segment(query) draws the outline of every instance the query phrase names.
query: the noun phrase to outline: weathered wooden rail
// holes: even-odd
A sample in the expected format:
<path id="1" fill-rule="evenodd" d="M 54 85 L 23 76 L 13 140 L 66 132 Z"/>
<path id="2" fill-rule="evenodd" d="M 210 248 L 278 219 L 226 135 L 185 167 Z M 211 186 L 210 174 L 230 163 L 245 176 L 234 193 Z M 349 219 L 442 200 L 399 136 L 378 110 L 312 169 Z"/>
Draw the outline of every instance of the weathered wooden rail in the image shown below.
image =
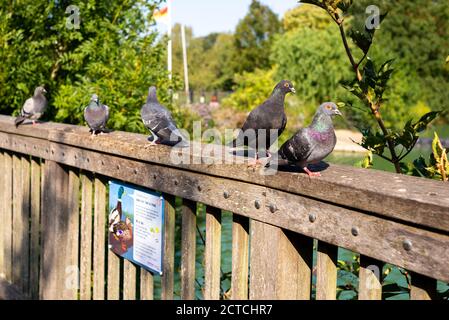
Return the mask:
<path id="1" fill-rule="evenodd" d="M 434 297 L 437 279 L 449 283 L 449 185 L 441 182 L 375 171 L 332 165 L 322 173 L 322 178 L 310 179 L 306 174 L 283 172 L 270 176 L 261 175 L 243 164 L 210 164 L 211 157 L 192 150 L 191 164 L 174 165 L 170 161 L 170 149 L 163 146 L 145 149 L 148 143 L 145 136 L 122 132 L 115 132 L 91 139 L 87 129 L 83 127 L 51 123 L 15 128 L 13 118 L 0 115 L 0 275 L 22 292 L 24 297 L 36 299 L 153 299 L 153 275 L 126 261 L 122 261 L 107 249 L 106 222 L 107 179 L 113 178 L 162 192 L 166 196 L 164 273 L 161 279 L 161 299 L 173 299 L 175 273 L 180 271 L 182 299 L 195 299 L 196 203 L 206 204 L 205 282 L 204 296 L 207 300 L 220 298 L 221 224 L 222 210 L 233 212 L 232 233 L 232 299 L 311 299 L 313 239 L 318 239 L 316 299 L 336 299 L 337 251 L 340 246 L 360 253 L 359 299 L 382 299 L 382 286 L 372 267 L 389 263 L 412 271 L 411 299 L 428 299 Z M 174 269 L 175 239 L 175 197 L 183 198 L 181 270 Z M 70 278 L 72 268 L 79 270 L 79 282 Z"/>

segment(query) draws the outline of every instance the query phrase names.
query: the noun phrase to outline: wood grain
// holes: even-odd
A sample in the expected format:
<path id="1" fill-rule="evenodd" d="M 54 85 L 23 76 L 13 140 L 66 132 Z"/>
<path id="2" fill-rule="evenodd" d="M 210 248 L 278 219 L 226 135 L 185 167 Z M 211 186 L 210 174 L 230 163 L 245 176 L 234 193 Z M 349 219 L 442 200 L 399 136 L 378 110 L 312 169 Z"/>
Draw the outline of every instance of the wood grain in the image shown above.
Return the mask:
<path id="1" fill-rule="evenodd" d="M 181 259 L 181 299 L 186 300 L 195 300 L 195 268 L 196 246 L 196 203 L 192 201 L 183 199 L 182 224 Z"/>
<path id="2" fill-rule="evenodd" d="M 271 300 L 275 299 L 290 300 L 306 300 L 310 299 L 311 293 L 311 269 L 313 249 L 313 240 L 268 224 L 252 220 L 251 225 L 250 276 L 250 300 Z"/>
<path id="3" fill-rule="evenodd" d="M 0 225 L 0 279 L 3 279 L 5 276 L 5 255 L 4 257 L 5 252 L 4 237 L 5 228 L 9 228 L 10 226 L 6 226 L 3 222 Z M 5 166 L 4 153 L 0 148 L 0 172 L 3 174 L 0 174 L 0 190 L 4 191 L 4 187 L 6 183 L 4 171 L 5 171 Z M 6 214 L 5 209 L 3 206 L 5 203 L 5 192 L 0 192 L 0 203 L 2 204 L 0 207 L 0 217 L 4 217 Z"/>
<path id="4" fill-rule="evenodd" d="M 206 209 L 206 233 L 205 256 L 205 283 L 204 290 L 205 288 L 204 299 L 207 300 L 219 300 L 220 298 L 221 263 L 221 210 L 215 207 L 207 206 Z"/>
<path id="5" fill-rule="evenodd" d="M 36 158 L 31 158 L 31 194 L 30 198 L 31 202 L 31 214 L 30 239 L 30 289 L 29 294 L 31 299 L 38 299 L 39 295 L 39 268 L 40 246 L 40 235 L 41 191 L 41 175 L 42 169 L 40 163 L 40 159 Z M 79 243 L 77 239 L 76 244 Z"/>
<path id="6" fill-rule="evenodd" d="M 165 203 L 164 226 L 164 249 L 163 274 L 161 278 L 161 300 L 173 300 L 174 292 L 174 268 L 175 246 L 175 197 L 168 194 L 164 194 Z"/>
<path id="7" fill-rule="evenodd" d="M 436 280 L 426 277 L 416 273 L 411 273 L 411 281 L 410 300 L 431 300 L 436 299 L 436 294 L 437 284 Z"/>
<path id="8" fill-rule="evenodd" d="M 337 269 L 338 247 L 329 244 L 324 242 L 318 242 L 317 255 L 316 275 L 317 279 L 316 286 L 316 300 L 336 300 L 337 288 Z"/>
<path id="9" fill-rule="evenodd" d="M 143 268 L 140 268 L 140 300 L 153 300 L 154 298 L 154 281 L 152 273 L 148 271 Z"/>
<path id="10" fill-rule="evenodd" d="M 81 195 L 81 222 L 80 231 L 81 235 L 80 254 L 80 300 L 91 300 L 92 296 L 92 246 L 93 242 L 92 237 L 92 230 L 93 190 L 93 179 L 91 174 L 82 172 L 80 177 L 81 181 L 82 194 Z"/>
<path id="11" fill-rule="evenodd" d="M 3 184 L 2 188 L 3 192 L 3 201 L 2 211 L 3 209 L 2 221 L 4 225 L 3 234 L 0 236 L 3 237 L 3 255 L 4 259 L 3 264 L 3 272 L 7 281 L 12 281 L 12 254 L 13 250 L 12 233 L 13 226 L 12 217 L 13 219 L 12 210 L 12 201 L 13 197 L 12 192 L 13 185 L 12 174 L 12 155 L 8 152 L 3 152 L 3 163 L 4 167 L 3 176 Z"/>
<path id="12" fill-rule="evenodd" d="M 94 220 L 93 235 L 94 239 L 93 248 L 93 300 L 103 300 L 106 298 L 105 293 L 105 252 L 106 230 L 106 184 L 103 178 L 96 176 L 94 180 L 94 187 L 95 191 L 94 196 Z"/>
<path id="13" fill-rule="evenodd" d="M 381 280 L 383 265 L 383 263 L 367 256 L 361 255 L 360 258 L 359 284 L 358 296 L 359 300 L 382 300 L 382 285 Z"/>
<path id="14" fill-rule="evenodd" d="M 131 262 L 127 260 L 124 260 L 124 268 L 123 293 L 123 299 L 126 300 L 136 300 L 136 285 L 137 269 L 135 265 Z"/>
<path id="15" fill-rule="evenodd" d="M 232 268 L 231 291 L 231 298 L 234 300 L 246 300 L 248 299 L 249 255 L 249 218 L 234 214 L 233 214 L 232 233 Z"/>

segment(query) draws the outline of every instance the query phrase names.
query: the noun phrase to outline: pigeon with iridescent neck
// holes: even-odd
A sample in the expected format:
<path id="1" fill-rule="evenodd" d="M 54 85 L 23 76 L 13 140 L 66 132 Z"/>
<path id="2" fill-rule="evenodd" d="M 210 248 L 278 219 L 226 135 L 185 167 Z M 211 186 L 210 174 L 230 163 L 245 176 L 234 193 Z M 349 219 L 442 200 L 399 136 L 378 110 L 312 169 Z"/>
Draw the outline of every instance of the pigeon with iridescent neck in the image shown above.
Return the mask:
<path id="1" fill-rule="evenodd" d="M 300 166 L 309 176 L 320 176 L 320 172 L 313 172 L 308 169 L 306 165 L 318 163 L 327 157 L 333 151 L 336 144 L 336 137 L 332 118 L 336 115 L 342 115 L 335 103 L 327 102 L 321 105 L 316 113 L 310 126 L 299 130 L 293 137 L 282 145 L 278 152 L 278 157 L 286 162 Z"/>

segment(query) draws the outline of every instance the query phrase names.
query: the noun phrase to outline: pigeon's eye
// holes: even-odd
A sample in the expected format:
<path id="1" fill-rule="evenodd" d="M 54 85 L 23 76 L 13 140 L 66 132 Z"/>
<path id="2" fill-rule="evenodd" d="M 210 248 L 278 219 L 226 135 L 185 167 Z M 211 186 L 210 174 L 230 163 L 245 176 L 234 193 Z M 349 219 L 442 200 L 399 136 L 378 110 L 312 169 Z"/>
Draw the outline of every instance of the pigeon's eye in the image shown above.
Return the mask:
<path id="1" fill-rule="evenodd" d="M 331 110 L 332 108 L 332 106 L 331 105 L 327 105 L 324 107 L 328 110 Z"/>
<path id="2" fill-rule="evenodd" d="M 289 88 L 289 84 L 287 82 L 286 84 L 285 82 L 284 87 Z"/>

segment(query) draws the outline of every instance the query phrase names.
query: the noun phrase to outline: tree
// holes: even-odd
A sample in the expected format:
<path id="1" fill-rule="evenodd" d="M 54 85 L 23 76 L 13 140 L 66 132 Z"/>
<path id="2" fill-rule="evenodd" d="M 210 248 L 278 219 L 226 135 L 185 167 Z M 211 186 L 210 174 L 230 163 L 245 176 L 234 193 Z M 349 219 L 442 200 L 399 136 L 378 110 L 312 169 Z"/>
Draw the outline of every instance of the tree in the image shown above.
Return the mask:
<path id="1" fill-rule="evenodd" d="M 233 57 L 233 35 L 225 33 L 213 33 L 204 37 L 194 37 L 193 31 L 190 27 L 186 27 L 187 58 L 189 69 L 189 76 L 190 88 L 194 90 L 214 90 L 218 89 L 225 90 L 230 90 L 232 86 L 234 73 L 231 66 L 231 62 Z M 181 38 L 181 26 L 177 23 L 173 29 L 173 67 L 174 73 L 180 77 L 184 77 L 183 60 Z"/>
<path id="2" fill-rule="evenodd" d="M 152 13 L 160 1 L 150 1 L 140 0 L 129 2 L 113 2 L 102 0 L 92 0 L 80 2 L 71 7 L 72 1 L 63 1 L 24 0 L 19 3 L 12 1 L 0 0 L 0 87 L 0 112 L 9 114 L 20 109 L 25 99 L 31 95 L 37 85 L 44 84 L 48 90 L 49 105 L 47 119 L 83 125 L 83 108 L 88 102 L 91 94 L 96 92 L 102 101 L 111 108 L 110 128 L 125 129 L 129 131 L 146 131 L 141 123 L 139 112 L 144 103 L 149 85 L 158 85 L 161 100 L 168 104 L 168 88 L 179 85 L 178 81 L 169 82 L 167 77 L 165 39 L 159 41 L 155 32 L 148 31 L 153 24 Z M 79 17 L 79 28 L 77 28 L 77 17 Z"/>
<path id="3" fill-rule="evenodd" d="M 268 6 L 262 5 L 258 0 L 253 0 L 250 6 L 248 14 L 239 23 L 235 32 L 235 48 L 234 67 L 235 73 L 240 73 L 244 71 L 250 72 L 258 68 L 266 69 L 270 68 L 270 63 L 268 53 L 271 47 L 275 35 L 281 32 L 282 28 L 277 16 Z"/>
<path id="4" fill-rule="evenodd" d="M 332 24 L 327 14 L 322 10 L 313 6 L 305 4 L 302 4 L 286 12 L 283 18 L 283 27 L 286 32 L 292 31 L 305 28 L 320 29 L 325 29 Z"/>

